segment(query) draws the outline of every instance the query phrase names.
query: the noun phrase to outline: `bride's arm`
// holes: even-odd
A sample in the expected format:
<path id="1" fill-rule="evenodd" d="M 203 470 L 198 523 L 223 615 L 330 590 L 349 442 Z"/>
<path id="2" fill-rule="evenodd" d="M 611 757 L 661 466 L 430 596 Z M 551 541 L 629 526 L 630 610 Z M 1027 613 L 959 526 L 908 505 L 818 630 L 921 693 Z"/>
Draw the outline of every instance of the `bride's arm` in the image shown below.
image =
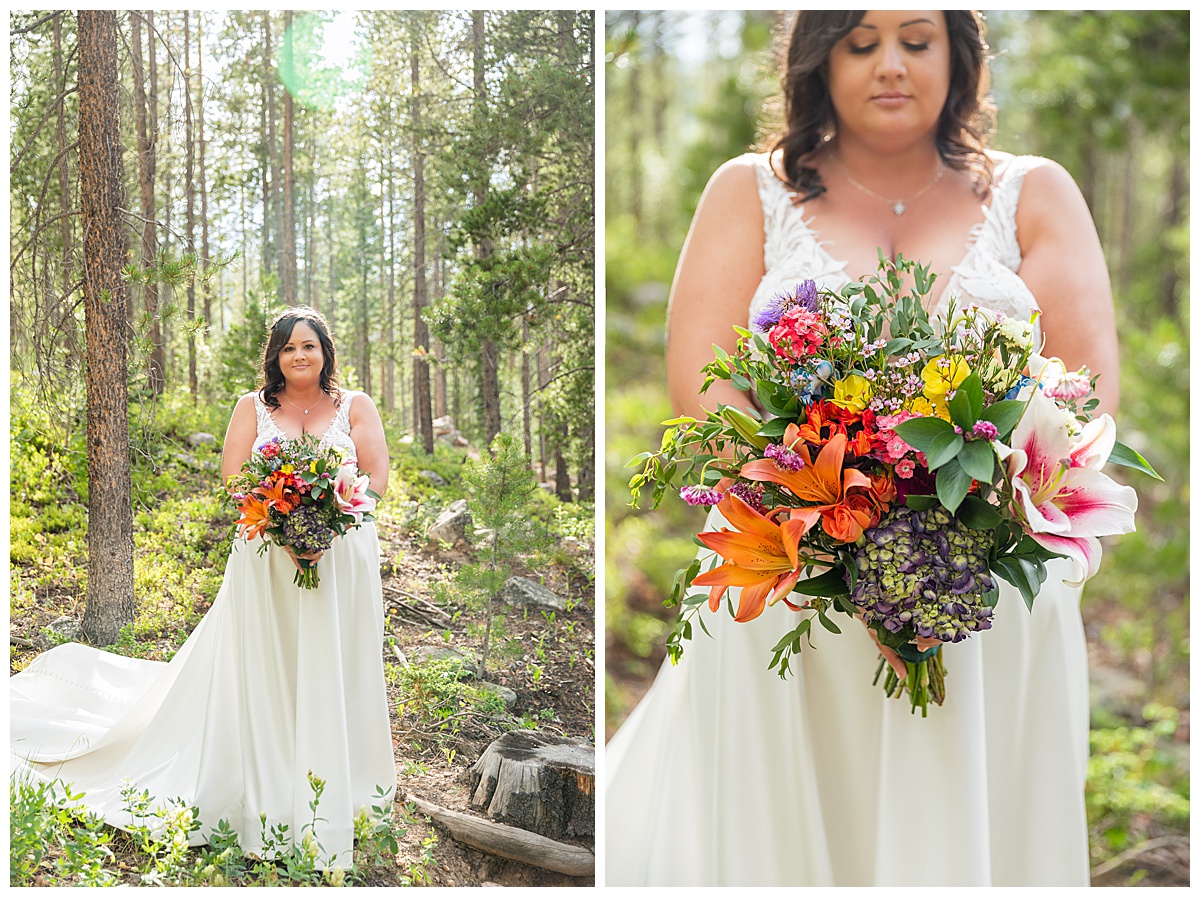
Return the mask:
<path id="1" fill-rule="evenodd" d="M 235 407 L 225 438 L 222 453 L 222 485 L 228 482 L 229 477 L 239 472 L 244 462 L 250 457 L 257 433 L 257 420 L 252 395 L 245 395 L 240 399 Z"/>
<path id="2" fill-rule="evenodd" d="M 390 470 L 390 464 L 386 439 L 378 410 L 369 396 L 363 393 L 354 399 L 350 412 L 351 435 L 356 448 L 358 469 L 369 474 L 371 489 L 381 497 L 385 494 Z"/>
<path id="3" fill-rule="evenodd" d="M 1032 169 L 1026 176 L 1017 215 L 1017 231 L 1023 259 L 1019 273 L 1036 298 L 1042 312 L 1041 324 L 1046 340 L 1043 356 L 1061 358 L 1069 371 L 1085 365 L 1098 377 L 1095 394 L 1100 401 L 1097 413 L 1106 412 L 1115 417 L 1119 401 L 1119 360 L 1110 281 L 1096 229 L 1081 192 L 1065 169 L 1054 163 Z"/>
<path id="4" fill-rule="evenodd" d="M 676 413 L 704 418 L 704 408 L 715 410 L 717 403 L 745 407 L 752 403 L 748 394 L 735 389 L 729 381 L 717 380 L 703 396 L 698 392 L 703 382 L 702 367 L 713 360 L 713 344 L 732 353 L 738 340 L 732 326 L 747 326 L 749 303 L 763 275 L 763 219 L 753 161 L 746 156 L 726 163 L 712 176 L 702 195 L 678 263 L 669 302 L 667 338 L 667 370 L 669 393 Z"/>

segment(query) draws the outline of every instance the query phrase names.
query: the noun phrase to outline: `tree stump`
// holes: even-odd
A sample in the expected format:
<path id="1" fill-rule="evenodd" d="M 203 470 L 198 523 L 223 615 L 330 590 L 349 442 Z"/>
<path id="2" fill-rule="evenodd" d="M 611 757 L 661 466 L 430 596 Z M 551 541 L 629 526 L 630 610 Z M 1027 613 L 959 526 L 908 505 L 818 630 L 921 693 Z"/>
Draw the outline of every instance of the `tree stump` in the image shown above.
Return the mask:
<path id="1" fill-rule="evenodd" d="M 493 819 L 551 838 L 572 837 L 592 838 L 595 833 L 595 766 L 594 747 L 586 741 L 522 731 L 508 733 L 490 744 L 481 757 L 469 770 L 472 786 L 471 807 L 484 811 Z"/>

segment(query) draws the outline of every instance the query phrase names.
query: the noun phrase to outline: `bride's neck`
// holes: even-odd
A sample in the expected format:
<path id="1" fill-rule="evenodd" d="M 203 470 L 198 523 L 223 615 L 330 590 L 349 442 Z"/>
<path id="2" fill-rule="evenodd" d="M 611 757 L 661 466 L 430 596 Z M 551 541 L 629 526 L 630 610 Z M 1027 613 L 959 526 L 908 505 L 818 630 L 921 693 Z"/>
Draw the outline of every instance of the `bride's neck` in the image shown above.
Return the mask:
<path id="1" fill-rule="evenodd" d="M 317 402 L 324 394 L 319 385 L 308 388 L 302 389 L 285 382 L 282 391 L 287 398 L 299 404 L 304 404 L 306 400 L 310 402 Z"/>
<path id="2" fill-rule="evenodd" d="M 887 187 L 891 193 L 900 193 L 909 188 L 918 189 L 936 174 L 941 163 L 935 140 L 931 138 L 897 151 L 881 152 L 860 142 L 849 140 L 839 140 L 831 147 L 832 154 L 850 175 L 857 180 Z"/>

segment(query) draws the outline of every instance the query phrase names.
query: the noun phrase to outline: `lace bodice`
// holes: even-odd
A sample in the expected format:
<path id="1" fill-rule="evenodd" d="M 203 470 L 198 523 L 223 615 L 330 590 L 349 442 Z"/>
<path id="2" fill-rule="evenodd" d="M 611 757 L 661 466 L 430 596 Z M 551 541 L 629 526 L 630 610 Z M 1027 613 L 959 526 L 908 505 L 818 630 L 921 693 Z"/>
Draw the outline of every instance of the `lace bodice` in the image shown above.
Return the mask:
<path id="1" fill-rule="evenodd" d="M 952 296 L 959 308 L 970 302 L 1027 321 L 1037 301 L 1017 273 L 1022 260 L 1017 239 L 1015 216 L 1026 172 L 1047 162 L 1038 156 L 1014 156 L 997 164 L 993 174 L 992 203 L 984 209 L 984 219 L 967 234 L 964 258 L 953 268 L 935 307 L 930 310 L 932 318 L 944 313 Z M 793 202 L 794 194 L 773 172 L 766 154 L 753 155 L 764 219 L 764 256 L 765 274 L 750 303 L 750 318 L 779 293 L 793 289 L 800 281 L 812 278 L 819 287 L 837 291 L 850 282 L 845 262 L 836 260 L 826 251 L 802 206 Z M 1040 329 L 1035 325 L 1035 340 L 1040 339 Z"/>
<path id="2" fill-rule="evenodd" d="M 349 459 L 357 460 L 356 447 L 350 435 L 350 409 L 354 398 L 361 393 L 344 390 L 341 393 L 341 401 L 330 425 L 321 438 L 320 447 L 338 446 L 347 449 Z M 271 409 L 266 406 L 258 392 L 252 393 L 257 417 L 257 432 L 255 444 L 277 436 L 288 437 L 278 426 L 271 414 Z"/>

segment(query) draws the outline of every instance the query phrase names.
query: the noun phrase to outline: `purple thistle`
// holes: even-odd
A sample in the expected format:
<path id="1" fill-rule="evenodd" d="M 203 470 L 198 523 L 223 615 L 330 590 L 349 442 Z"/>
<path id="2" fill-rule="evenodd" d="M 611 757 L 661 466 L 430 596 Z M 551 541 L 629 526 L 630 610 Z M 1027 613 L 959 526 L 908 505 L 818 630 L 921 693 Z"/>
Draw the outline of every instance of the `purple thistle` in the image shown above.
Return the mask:
<path id="1" fill-rule="evenodd" d="M 781 444 L 769 444 L 764 451 L 765 456 L 773 461 L 777 467 L 782 470 L 795 471 L 800 470 L 804 465 L 804 461 L 798 454 Z"/>
<path id="2" fill-rule="evenodd" d="M 793 293 L 782 293 L 772 298 L 763 309 L 753 315 L 751 321 L 752 327 L 765 333 L 778 324 L 784 314 L 792 308 L 799 307 L 814 313 L 818 311 L 818 292 L 815 282 L 810 279 L 800 283 Z"/>
<path id="3" fill-rule="evenodd" d="M 709 506 L 716 505 L 723 498 L 723 493 L 710 486 L 689 486 L 683 487 L 680 491 L 680 495 L 686 503 L 692 506 Z"/>

